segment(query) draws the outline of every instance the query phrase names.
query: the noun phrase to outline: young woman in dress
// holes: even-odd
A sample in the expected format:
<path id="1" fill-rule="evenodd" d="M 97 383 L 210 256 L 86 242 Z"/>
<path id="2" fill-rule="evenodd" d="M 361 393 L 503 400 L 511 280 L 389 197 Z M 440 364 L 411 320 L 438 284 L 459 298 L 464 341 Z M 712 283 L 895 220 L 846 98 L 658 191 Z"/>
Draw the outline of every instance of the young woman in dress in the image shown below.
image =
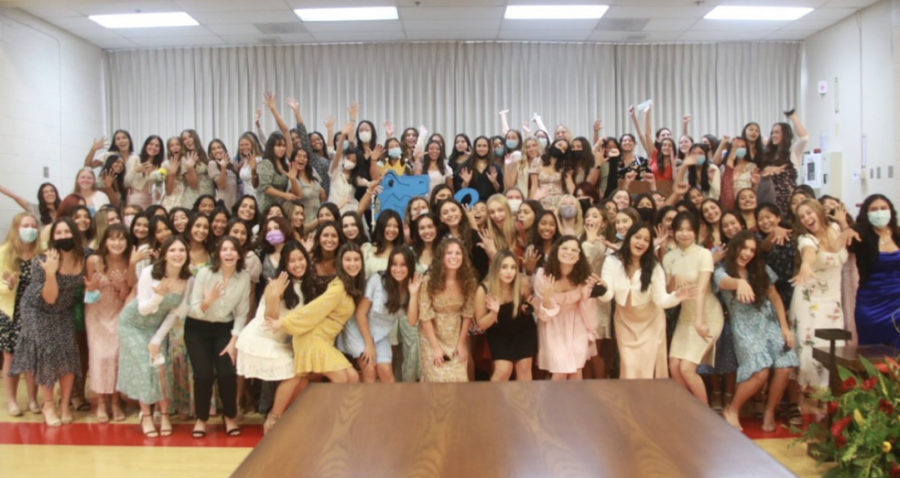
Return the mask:
<path id="1" fill-rule="evenodd" d="M 208 176 L 213 181 L 215 189 L 216 200 L 223 202 L 225 207 L 230 209 L 238 199 L 239 190 L 238 181 L 238 169 L 233 165 L 224 143 L 218 139 L 213 139 L 208 146 L 208 156 L 210 160 L 208 164 Z"/>
<path id="2" fill-rule="evenodd" d="M 764 202 L 773 202 L 783 211 L 788 211 L 790 196 L 796 184 L 798 174 L 802 166 L 802 156 L 808 142 L 808 134 L 799 117 L 793 109 L 786 113 L 791 124 L 784 122 L 775 123 L 772 127 L 768 141 L 762 153 L 760 164 L 762 180 L 758 188 L 760 196 Z M 793 142 L 796 134 L 797 142 Z"/>
<path id="3" fill-rule="evenodd" d="M 564 139 L 557 139 L 542 156 L 540 160 L 531 165 L 529 195 L 529 199 L 539 200 L 544 208 L 550 210 L 555 210 L 560 198 L 568 191 L 574 191 L 575 183 L 572 174 L 562 177 L 564 164 L 567 158 L 569 143 Z"/>
<path id="4" fill-rule="evenodd" d="M 246 322 L 250 306 L 250 276 L 244 269 L 244 260 L 240 253 L 241 245 L 234 237 L 226 236 L 219 242 L 210 267 L 203 268 L 196 274 L 191 294 L 189 314 L 185 321 L 184 339 L 192 368 L 195 397 L 195 411 L 197 419 L 192 432 L 193 437 L 202 437 L 206 435 L 206 426 L 209 416 L 214 380 L 217 385 L 220 399 L 223 405 L 223 418 L 226 434 L 230 436 L 240 435 L 240 429 L 235 422 L 237 411 L 236 399 L 237 395 L 235 362 L 236 356 L 235 343 Z"/>
<path id="5" fill-rule="evenodd" d="M 696 288 L 697 298 L 682 302 L 677 324 L 671 342 L 669 357 L 669 368 L 672 378 L 678 383 L 683 386 L 704 404 L 708 403 L 706 389 L 702 379 L 696 371 L 700 363 L 710 365 L 714 363 L 716 341 L 722 331 L 724 320 L 722 308 L 711 287 L 711 281 L 714 265 L 712 253 L 707 249 L 697 244 L 698 226 L 696 217 L 689 213 L 679 213 L 672 223 L 677 249 L 665 255 L 663 266 L 668 278 L 668 290 L 674 290 L 689 285 Z"/>
<path id="6" fill-rule="evenodd" d="M 896 209 L 889 199 L 881 194 L 873 194 L 866 198 L 857 217 L 855 229 L 861 237 L 851 243 L 849 250 L 856 255 L 859 272 L 859 286 L 856 303 L 855 314 L 860 345 L 889 344 L 900 348 L 900 335 L 894 326 L 891 316 L 900 306 L 900 228 L 898 228 Z"/>
<path id="7" fill-rule="evenodd" d="M 271 310 L 265 314 L 266 321 L 273 327 L 283 330 L 293 336 L 292 343 L 294 354 L 294 374 L 300 378 L 300 388 L 304 387 L 310 374 L 323 374 L 333 383 L 355 383 L 359 381 L 359 376 L 348 360 L 334 345 L 336 338 L 352 315 L 359 301 L 364 296 L 364 265 L 360 247 L 353 243 L 348 243 L 341 246 L 336 255 L 337 271 L 336 277 L 329 283 L 326 291 L 316 298 L 280 317 L 276 316 Z"/>
<path id="8" fill-rule="evenodd" d="M 24 212 L 14 216 L 5 241 L 0 248 L 0 273 L 3 281 L 0 285 L 0 349 L 3 353 L 3 383 L 7 396 L 8 412 L 10 416 L 20 416 L 22 412 L 17 402 L 19 375 L 10 373 L 16 345 L 21 328 L 22 298 L 31 281 L 31 264 L 34 257 L 43 251 L 37 238 L 39 234 L 39 224 L 35 215 Z M 29 404 L 28 409 L 33 413 L 39 413 L 33 374 L 26 374 L 25 378 Z"/>
<path id="9" fill-rule="evenodd" d="M 478 329 L 485 330 L 494 368 L 490 381 L 509 381 L 514 371 L 517 381 L 531 381 L 533 359 L 537 352 L 537 333 L 532 306 L 526 299 L 531 298 L 527 283 L 519 273 L 518 260 L 510 250 L 501 249 L 493 258 L 488 275 L 475 292 L 475 311 Z"/>
<path id="10" fill-rule="evenodd" d="M 260 214 L 255 196 L 245 195 L 238 201 L 232 211 L 234 216 L 246 224 L 251 231 L 258 221 Z"/>
<path id="11" fill-rule="evenodd" d="M 591 297 L 592 287 L 600 281 L 600 277 L 592 273 L 577 237 L 568 235 L 556 240 L 543 265 L 535 274 L 534 285 L 538 326 L 538 368 L 551 372 L 551 380 L 581 380 L 584 364 L 597 353 L 595 342 L 597 338 L 597 314 L 595 300 Z"/>
<path id="12" fill-rule="evenodd" d="M 311 251 L 312 266 L 310 271 L 313 282 L 314 299 L 325 292 L 329 285 L 337 275 L 338 264 L 337 259 L 337 253 L 343 242 L 337 224 L 333 222 L 322 222 L 317 229 Z"/>
<path id="13" fill-rule="evenodd" d="M 752 231 L 756 231 L 757 227 L 755 215 L 758 203 L 756 192 L 750 188 L 745 188 L 737 192 L 736 199 L 737 210 L 740 211 L 748 230 Z"/>
<path id="14" fill-rule="evenodd" d="M 77 291 L 83 287 L 84 263 L 82 240 L 72 219 L 61 216 L 50 227 L 50 249 L 43 255 L 31 260 L 31 280 L 20 302 L 22 323 L 10 369 L 11 374 L 31 373 L 39 387 L 43 404 L 42 410 L 46 424 L 55 427 L 73 420 L 69 402 L 75 377 L 82 373 L 78 346 L 75 339 L 74 308 L 80 297 Z M 60 384 L 61 394 L 59 415 L 53 396 L 53 389 L 57 380 Z"/>
<path id="15" fill-rule="evenodd" d="M 477 282 L 471 263 L 461 240 L 451 237 L 443 240 L 437 248 L 434 261 L 418 294 L 411 297 L 408 320 L 411 325 L 419 324 L 419 346 L 422 368 L 422 382 L 468 382 L 467 365 L 469 358 L 468 333 L 474 313 L 473 298 Z"/>
<path id="16" fill-rule="evenodd" d="M 300 198 L 293 193 L 289 191 L 289 179 L 287 173 L 290 168 L 288 157 L 291 147 L 289 143 L 281 133 L 275 132 L 268 137 L 263 155 L 263 160 L 257 164 L 258 185 L 256 191 L 256 198 L 259 204 L 259 209 L 263 210 L 272 204 L 280 204 L 287 200 L 296 200 Z"/>
<path id="17" fill-rule="evenodd" d="M 633 379 L 668 378 L 666 344 L 666 325 L 664 309 L 673 307 L 682 301 L 694 297 L 696 288 L 691 286 L 679 288 L 675 292 L 667 293 L 665 273 L 651 250 L 653 240 L 650 226 L 636 223 L 630 227 L 618 252 L 605 260 L 602 275 L 602 284 L 608 288 L 600 298 L 604 301 L 615 300 L 614 324 L 620 359 L 620 378 Z"/>
<path id="18" fill-rule="evenodd" d="M 168 415 L 168 399 L 173 386 L 171 376 L 160 367 L 166 352 L 163 343 L 177 316 L 182 316 L 187 313 L 189 305 L 188 301 L 191 276 L 188 263 L 187 245 L 181 236 L 170 236 L 160 247 L 160 254 L 151 267 L 144 268 L 138 281 L 136 297 L 125 306 L 119 316 L 119 349 L 117 391 L 128 397 L 139 401 L 141 410 L 140 418 L 142 432 L 146 437 L 167 436 L 173 432 Z M 156 429 L 151 408 L 155 404 L 160 412 L 160 430 Z"/>
<path id="19" fill-rule="evenodd" d="M 271 316 L 281 318 L 292 310 L 305 304 L 306 298 L 312 296 L 312 283 L 308 274 L 309 256 L 306 250 L 298 242 L 292 241 L 284 245 L 276 277 L 269 281 L 254 317 L 243 330 L 237 340 L 237 374 L 245 378 L 255 378 L 267 381 L 278 382 L 272 406 L 264 423 L 264 434 L 271 429 L 286 409 L 295 395 L 300 379 L 294 372 L 291 338 L 286 332 L 271 327 L 265 319 L 267 312 Z"/>
<path id="20" fill-rule="evenodd" d="M 762 427 L 763 431 L 775 431 L 775 407 L 780 401 L 789 380 L 792 369 L 798 365 L 798 359 L 792 348 L 794 344 L 794 335 L 788 324 L 783 303 L 774 286 L 775 274 L 766 266 L 758 252 L 758 241 L 750 231 L 740 231 L 729 243 L 726 258 L 716 269 L 713 276 L 713 282 L 727 308 L 734 337 L 735 352 L 738 360 L 737 387 L 733 401 L 723 410 L 723 415 L 730 425 L 740 429 L 739 413 L 744 404 L 770 380 L 770 367 L 775 369 L 769 386 Z"/>
<path id="21" fill-rule="evenodd" d="M 789 310 L 788 319 L 794 329 L 799 366 L 797 380 L 802 389 L 809 391 L 821 390 L 828 387 L 829 377 L 828 371 L 812 357 L 812 349 L 816 346 L 827 346 L 829 341 L 815 337 L 815 329 L 844 328 L 844 320 L 841 303 L 841 272 L 848 255 L 845 245 L 847 241 L 840 231 L 849 227 L 845 214 L 838 218 L 842 224 L 827 219 L 824 209 L 816 199 L 807 199 L 797 207 L 797 220 L 795 226 L 800 263 L 797 273 L 790 281 L 796 287 Z"/>
<path id="22" fill-rule="evenodd" d="M 375 273 L 386 271 L 389 265 L 389 258 L 393 249 L 402 246 L 405 240 L 402 234 L 402 221 L 398 213 L 392 210 L 384 210 L 379 215 L 373 233 L 371 243 L 363 243 L 361 247 L 366 267 L 366 277 L 372 277 Z"/>
<path id="23" fill-rule="evenodd" d="M 355 242 L 363 248 L 369 241 L 363 221 L 359 214 L 355 212 L 344 212 L 341 217 L 341 231 L 345 240 L 349 242 Z M 367 258 L 366 263 L 368 268 L 369 263 Z"/>
<path id="24" fill-rule="evenodd" d="M 210 226 L 209 240 L 211 244 L 215 244 L 225 235 L 226 227 L 230 219 L 230 216 L 226 209 L 217 206 L 209 216 Z"/>
<path id="25" fill-rule="evenodd" d="M 97 188 L 97 180 L 93 170 L 88 168 L 85 168 L 80 170 L 76 176 L 76 180 L 73 192 L 79 194 L 84 200 L 92 214 L 103 205 L 110 204 L 110 198 L 104 193 Z"/>
<path id="26" fill-rule="evenodd" d="M 153 189 L 155 184 L 153 173 L 162 167 L 165 156 L 165 151 L 162 138 L 156 135 L 150 135 L 146 139 L 138 156 L 127 156 L 125 167 L 124 186 L 128 189 L 127 204 L 136 204 L 144 208 L 148 207 L 154 203 Z"/>
<path id="27" fill-rule="evenodd" d="M 239 139 L 238 146 L 238 162 L 237 166 L 241 196 L 250 196 L 255 197 L 259 179 L 257 173 L 257 165 L 262 160 L 259 141 L 255 134 L 249 131 L 242 134 Z"/>
<path id="28" fill-rule="evenodd" d="M 110 400 L 114 419 L 121 422 L 125 417 L 116 388 L 119 345 L 118 318 L 136 280 L 128 275 L 131 246 L 127 232 L 123 225 L 118 224 L 107 228 L 101 237 L 97 253 L 87 258 L 85 277 L 85 322 L 89 352 L 89 368 L 91 389 L 97 397 L 96 417 L 98 422 L 105 423 L 109 421 L 106 401 Z"/>
<path id="29" fill-rule="evenodd" d="M 407 309 L 409 302 L 409 293 L 415 272 L 415 256 L 410 248 L 403 246 L 394 247 L 388 257 L 389 265 L 386 270 L 375 272 L 368 277 L 365 294 L 361 299 L 354 314 L 337 340 L 338 348 L 357 360 L 364 383 L 374 383 L 376 378 L 383 383 L 395 382 L 392 366 L 393 358 L 390 335 L 399 322 L 407 321 Z"/>

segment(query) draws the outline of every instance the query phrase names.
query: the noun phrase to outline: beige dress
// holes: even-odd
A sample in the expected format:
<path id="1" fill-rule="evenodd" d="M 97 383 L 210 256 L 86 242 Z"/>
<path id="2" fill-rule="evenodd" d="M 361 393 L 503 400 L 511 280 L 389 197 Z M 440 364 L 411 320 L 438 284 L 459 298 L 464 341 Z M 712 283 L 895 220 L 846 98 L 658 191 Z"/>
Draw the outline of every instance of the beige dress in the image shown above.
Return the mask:
<path id="1" fill-rule="evenodd" d="M 422 371 L 421 378 L 422 382 L 466 382 L 468 379 L 466 363 L 460 361 L 458 357 L 453 357 L 454 350 L 457 346 L 463 318 L 474 316 L 473 298 L 456 297 L 433 300 L 427 290 L 428 277 L 426 276 L 420 291 L 419 310 L 420 329 L 419 334 L 419 347 Z M 453 359 L 447 360 L 440 366 L 434 366 L 431 346 L 424 332 L 421 328 L 424 321 L 432 321 L 436 337 L 444 354 Z"/>
<path id="2" fill-rule="evenodd" d="M 701 272 L 711 273 L 704 297 L 683 301 L 677 323 L 670 346 L 670 357 L 713 366 L 715 355 L 715 343 L 723 328 L 724 316 L 721 305 L 712 290 L 711 277 L 714 268 L 712 252 L 695 244 L 686 249 L 676 248 L 666 253 L 663 260 L 663 267 L 669 277 L 677 274 L 690 283 L 696 284 Z M 712 336 L 706 340 L 698 334 L 694 325 L 698 300 L 704 300 L 703 318 Z"/>

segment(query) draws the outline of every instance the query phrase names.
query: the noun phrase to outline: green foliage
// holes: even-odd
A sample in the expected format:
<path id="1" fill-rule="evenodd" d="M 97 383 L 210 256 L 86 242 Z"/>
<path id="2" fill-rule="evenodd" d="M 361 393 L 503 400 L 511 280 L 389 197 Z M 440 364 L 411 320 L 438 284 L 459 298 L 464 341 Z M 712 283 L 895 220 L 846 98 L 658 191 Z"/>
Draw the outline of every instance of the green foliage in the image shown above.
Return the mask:
<path id="1" fill-rule="evenodd" d="M 882 477 L 900 478 L 900 442 L 900 380 L 900 364 L 889 357 L 877 367 L 864 358 L 860 358 L 865 373 L 862 377 L 840 366 L 839 373 L 842 383 L 843 393 L 836 397 L 829 388 L 817 396 L 828 405 L 828 424 L 813 423 L 805 430 L 799 440 L 818 443 L 817 461 L 835 462 L 836 466 L 827 471 L 825 476 L 834 478 L 851 477 L 875 478 Z"/>

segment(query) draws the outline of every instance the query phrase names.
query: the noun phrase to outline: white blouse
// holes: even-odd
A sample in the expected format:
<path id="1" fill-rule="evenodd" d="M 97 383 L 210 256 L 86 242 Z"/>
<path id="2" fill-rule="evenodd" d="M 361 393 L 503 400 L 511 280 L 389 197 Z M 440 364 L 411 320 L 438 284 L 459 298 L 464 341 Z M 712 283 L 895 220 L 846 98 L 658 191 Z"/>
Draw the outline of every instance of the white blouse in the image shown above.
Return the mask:
<path id="1" fill-rule="evenodd" d="M 680 303 L 680 299 L 673 293 L 667 293 L 665 274 L 662 267 L 658 264 L 654 267 L 649 287 L 645 290 L 641 291 L 641 270 L 637 269 L 629 278 L 624 266 L 617 256 L 609 256 L 604 262 L 601 277 L 606 283 L 608 288 L 605 294 L 599 297 L 600 301 L 608 302 L 614 298 L 617 305 L 626 306 L 630 293 L 632 306 L 642 306 L 652 301 L 656 306 L 664 309 L 674 307 Z"/>

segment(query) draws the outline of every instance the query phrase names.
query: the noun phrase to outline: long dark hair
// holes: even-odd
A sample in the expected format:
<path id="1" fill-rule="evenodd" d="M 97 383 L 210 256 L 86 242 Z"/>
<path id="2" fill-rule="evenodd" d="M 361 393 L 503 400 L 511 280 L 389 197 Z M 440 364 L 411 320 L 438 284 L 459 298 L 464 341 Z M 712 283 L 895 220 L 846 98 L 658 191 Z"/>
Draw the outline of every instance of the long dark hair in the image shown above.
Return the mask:
<path id="1" fill-rule="evenodd" d="M 633 258 L 630 245 L 633 237 L 642 229 L 646 229 L 650 236 L 650 244 L 652 247 L 653 241 L 653 230 L 650 226 L 637 221 L 629 229 L 624 239 L 622 246 L 616 254 L 626 271 Z M 657 260 L 655 255 L 652 250 L 648 248 L 641 257 L 639 262 L 641 271 L 641 291 L 645 291 L 649 288 L 654 270 L 657 265 Z"/>
<path id="2" fill-rule="evenodd" d="M 747 275 L 747 281 L 750 285 L 755 296 L 754 303 L 758 309 L 766 299 L 766 294 L 770 284 L 769 277 L 766 270 L 766 265 L 759 249 L 759 242 L 752 232 L 747 230 L 742 230 L 729 241 L 724 260 L 725 271 L 733 278 L 740 278 L 737 262 L 737 257 L 740 252 L 746 245 L 746 241 L 751 240 L 756 243 L 757 249 L 753 257 L 746 267 Z"/>
<path id="3" fill-rule="evenodd" d="M 791 144 L 793 140 L 793 132 L 791 126 L 785 122 L 779 122 L 773 125 L 773 131 L 776 126 L 780 128 L 782 136 L 781 140 L 778 144 L 774 144 L 770 141 L 766 146 L 763 152 L 763 166 L 779 166 L 791 163 Z"/>
<path id="4" fill-rule="evenodd" d="M 764 153 L 764 147 L 762 139 L 761 129 L 758 123 L 754 122 L 748 122 L 743 128 L 740 136 L 744 141 L 747 146 L 747 154 L 744 159 L 748 162 L 758 164 Z M 746 135 L 747 129 L 752 126 L 756 126 L 757 129 L 760 130 L 760 134 L 755 141 L 750 141 Z M 750 145 L 754 145 L 755 155 L 751 155 Z"/>
<path id="5" fill-rule="evenodd" d="M 341 232 L 340 226 L 335 222 L 331 221 L 327 221 L 319 224 L 316 230 L 314 238 L 314 244 L 312 252 L 312 256 L 315 261 L 322 261 L 324 258 L 324 252 L 321 245 L 321 237 L 325 229 L 330 227 L 335 229 L 339 242 L 338 249 L 336 252 L 336 256 L 345 241 Z"/>
<path id="6" fill-rule="evenodd" d="M 545 259 L 543 269 L 546 274 L 558 280 L 562 279 L 561 265 L 558 256 L 559 250 L 562 245 L 567 242 L 574 241 L 579 249 L 579 258 L 569 274 L 568 279 L 572 284 L 577 285 L 583 284 L 590 276 L 592 272 L 590 265 L 584 253 L 581 249 L 581 243 L 575 235 L 565 235 L 555 241 L 549 255 Z"/>
<path id="7" fill-rule="evenodd" d="M 66 224 L 69 228 L 74 242 L 74 246 L 71 252 L 75 257 L 78 262 L 83 261 L 84 257 L 84 247 L 83 249 L 84 238 L 71 217 L 63 216 L 58 218 L 51 224 L 50 231 L 49 248 L 55 248 L 55 244 L 54 233 L 60 223 Z"/>
<path id="8" fill-rule="evenodd" d="M 382 211 L 379 215 L 372 236 L 372 243 L 376 249 L 375 253 L 380 254 L 384 252 L 390 244 L 394 248 L 403 245 L 405 242 L 403 230 L 403 224 L 402 220 L 397 212 L 393 210 L 388 209 Z M 398 230 L 398 236 L 392 241 L 388 243 L 385 234 L 388 223 L 391 219 L 395 220 Z"/>
<path id="9" fill-rule="evenodd" d="M 265 149 L 262 156 L 264 160 L 269 160 L 276 166 L 281 165 L 280 171 L 286 172 L 289 168 L 286 157 L 276 158 L 274 150 L 276 145 L 280 142 L 287 144 L 287 140 L 285 139 L 284 135 L 279 132 L 272 132 L 269 136 L 266 142 Z"/>
<path id="10" fill-rule="evenodd" d="M 290 239 L 293 233 L 293 228 L 288 220 L 280 215 L 263 220 L 257 236 L 258 248 L 265 254 L 272 254 L 275 250 L 275 246 L 271 245 L 266 239 L 266 235 L 268 231 L 268 225 L 270 222 L 274 222 L 279 226 L 279 230 L 284 234 L 286 243 Z"/>
<path id="11" fill-rule="evenodd" d="M 165 143 L 159 135 L 151 135 L 146 138 L 139 155 L 141 163 L 146 163 L 149 159 L 155 167 L 159 168 L 165 158 Z M 154 139 L 158 141 L 160 145 L 160 149 L 156 156 L 150 157 L 147 151 L 148 144 Z"/>
<path id="12" fill-rule="evenodd" d="M 156 237 L 157 228 L 161 224 L 167 227 L 170 231 L 172 236 L 177 236 L 178 234 L 166 216 L 154 215 L 149 217 L 149 242 L 151 249 L 158 250 L 166 241 L 161 244 L 157 242 Z M 185 242 L 186 249 L 190 247 L 187 242 Z"/>
<path id="13" fill-rule="evenodd" d="M 709 193 L 710 189 L 709 178 L 709 164 L 705 163 L 702 165 L 693 165 L 688 167 L 688 181 L 691 187 L 698 187 L 703 192 Z M 700 149 L 702 152 L 705 160 L 709 152 L 709 148 L 704 144 L 700 143 L 693 143 L 688 150 L 689 155 L 694 149 Z M 698 185 L 695 173 L 699 167 L 700 172 L 700 180 Z"/>
<path id="14" fill-rule="evenodd" d="M 561 236 L 559 229 L 558 219 L 553 211 L 549 210 L 541 210 L 540 212 L 536 211 L 536 215 L 531 230 L 529 231 L 528 244 L 534 246 L 538 251 L 543 253 L 543 241 L 538 231 L 538 227 L 541 219 L 548 216 L 552 218 L 556 226 L 556 231 L 552 240 L 555 243 Z"/>
<path id="15" fill-rule="evenodd" d="M 431 245 L 435 249 L 439 240 L 439 224 L 435 217 L 430 212 L 426 212 L 419 215 L 412 223 L 409 228 L 413 248 L 417 256 L 421 255 L 424 250 L 426 245 L 419 233 L 419 223 L 424 218 L 431 220 L 435 229 L 435 238 Z"/>
<path id="16" fill-rule="evenodd" d="M 299 148 L 292 152 L 291 163 L 295 162 L 298 156 L 301 152 L 305 155 L 307 159 L 306 164 L 303 169 L 303 174 L 313 183 L 319 182 L 314 172 L 312 164 L 313 160 L 305 149 Z"/>
<path id="17" fill-rule="evenodd" d="M 411 278 L 415 272 L 416 262 L 415 256 L 412 250 L 406 246 L 402 246 L 393 248 L 388 260 L 388 266 L 386 270 L 380 273 L 382 284 L 387 294 L 387 300 L 385 306 L 388 312 L 393 314 L 407 305 L 409 300 L 407 287 Z M 390 271 L 395 256 L 402 256 L 407 269 L 407 276 L 402 282 L 397 282 L 393 277 Z"/>
<path id="18" fill-rule="evenodd" d="M 872 226 L 867 216 L 869 208 L 873 202 L 880 199 L 884 201 L 888 204 L 890 212 L 890 219 L 887 226 L 895 237 L 900 236 L 900 228 L 898 228 L 897 215 L 896 210 L 892 202 L 883 194 L 876 193 L 868 196 L 863 202 L 856 220 L 856 223 L 861 230 L 869 230 L 874 232 L 874 226 Z"/>
<path id="19" fill-rule="evenodd" d="M 54 184 L 49 182 L 45 182 L 40 185 L 38 189 L 37 200 L 38 198 L 38 208 L 40 216 L 40 220 L 42 225 L 52 224 L 53 218 L 51 214 L 49 205 L 45 201 L 43 197 L 43 189 L 47 186 L 53 188 L 56 198 L 53 204 L 53 209 L 58 212 L 61 200 L 58 190 Z"/>
<path id="20" fill-rule="evenodd" d="M 284 246 L 281 253 L 279 265 L 277 269 L 276 277 L 286 271 L 293 282 L 285 290 L 283 296 L 283 300 L 287 309 L 292 309 L 300 304 L 300 298 L 294 289 L 293 284 L 294 281 L 300 280 L 300 290 L 305 301 L 315 296 L 312 276 L 309 272 L 312 263 L 309 254 L 303 246 L 298 241 L 288 241 Z M 307 265 L 304 275 L 300 278 L 293 277 L 287 270 L 290 256 L 293 251 L 298 251 L 302 254 L 306 261 Z"/>
<path id="21" fill-rule="evenodd" d="M 361 216 L 355 211 L 347 211 L 341 215 L 340 219 L 341 227 L 340 234 L 345 240 L 354 242 L 361 246 L 369 240 Z M 358 231 L 357 237 L 351 240 L 345 236 L 343 232 L 344 220 L 349 217 L 354 221 Z M 381 215 L 383 215 L 387 212 L 395 212 L 391 210 L 382 211 Z M 402 235 L 402 224 L 401 226 L 401 237 Z"/>
<path id="22" fill-rule="evenodd" d="M 255 197 L 247 194 L 243 196 L 233 205 L 232 210 L 233 217 L 238 217 L 238 211 L 242 202 L 248 198 L 253 201 L 254 205 L 254 217 L 248 221 L 244 221 L 250 230 L 256 224 L 259 216 L 258 203 Z"/>
<path id="23" fill-rule="evenodd" d="M 114 190 L 120 197 L 120 199 L 124 198 L 126 189 L 124 183 L 124 174 L 126 158 L 124 158 L 117 153 L 109 154 L 100 171 L 108 175 L 115 174 L 114 183 L 113 181 Z M 119 174 L 115 173 L 113 167 L 114 163 L 120 159 L 123 161 L 123 173 Z"/>
<path id="24" fill-rule="evenodd" d="M 439 154 L 436 160 L 437 169 L 442 174 L 444 173 L 446 166 L 446 160 L 443 146 L 437 141 L 432 140 L 427 143 L 423 160 L 422 173 L 427 174 L 432 161 L 428 152 L 428 150 L 431 144 L 437 144 L 440 148 Z"/>
<path id="25" fill-rule="evenodd" d="M 129 141 L 129 148 L 128 153 L 134 153 L 134 143 L 130 134 L 127 130 L 121 129 L 117 129 L 113 134 L 111 138 L 110 145 L 108 152 L 119 153 L 119 151 L 115 143 L 115 138 L 119 133 L 123 133 L 127 137 Z"/>
<path id="26" fill-rule="evenodd" d="M 188 244 L 190 250 L 190 246 L 193 241 L 192 234 L 192 230 L 197 221 L 202 219 L 207 221 L 208 231 L 207 236 L 201 244 L 204 250 L 209 253 L 213 250 L 213 246 L 211 222 L 208 216 L 200 213 L 194 213 L 189 216 L 189 220 L 186 226 L 183 234 Z M 173 234 L 177 234 L 176 230 L 172 229 Z"/>
<path id="27" fill-rule="evenodd" d="M 440 210 L 447 204 L 451 204 L 459 210 L 460 214 L 460 222 L 458 227 L 459 235 L 458 239 L 463 243 L 463 250 L 470 256 L 473 245 L 472 230 L 467 217 L 466 212 L 462 205 L 453 198 L 440 202 L 437 206 L 436 218 L 437 216 L 439 237 L 446 238 L 450 235 L 450 226 L 444 224 L 440 217 Z"/>
<path id="28" fill-rule="evenodd" d="M 454 138 L 454 143 L 451 148 L 451 152 L 449 156 L 448 161 L 453 168 L 456 169 L 456 161 L 459 156 L 466 153 L 464 152 L 459 152 L 456 147 L 456 140 L 462 137 L 465 141 L 469 150 L 473 150 L 473 145 L 469 138 L 466 134 L 462 133 L 458 133 Z M 470 164 L 470 158 L 467 159 L 466 165 Z M 474 157 L 474 151 L 472 151 L 473 155 Z"/>
<path id="29" fill-rule="evenodd" d="M 428 280 L 426 285 L 427 293 L 432 298 L 437 294 L 446 288 L 446 275 L 444 261 L 447 249 L 452 245 L 457 245 L 462 251 L 463 260 L 457 272 L 457 280 L 463 295 L 463 300 L 468 300 L 475 291 L 477 286 L 476 273 L 468 253 L 463 242 L 455 238 L 446 238 L 438 245 L 434 254 L 434 259 L 430 268 Z"/>
<path id="30" fill-rule="evenodd" d="M 365 291 L 365 266 L 361 248 L 355 243 L 349 242 L 340 246 L 337 252 L 336 257 L 335 269 L 337 273 L 337 279 L 343 283 L 346 293 L 352 297 L 356 305 L 363 296 Z M 349 253 L 356 253 L 360 255 L 361 268 L 355 277 L 350 277 L 343 268 L 343 256 Z"/>
<path id="31" fill-rule="evenodd" d="M 153 263 L 151 273 L 151 277 L 156 280 L 161 280 L 165 277 L 166 263 L 166 254 L 174 242 L 181 242 L 185 248 L 186 254 L 189 246 L 180 235 L 174 234 L 162 242 L 158 257 Z M 185 280 L 190 278 L 191 274 L 189 266 L 190 261 L 188 256 L 179 272 L 178 278 Z"/>

